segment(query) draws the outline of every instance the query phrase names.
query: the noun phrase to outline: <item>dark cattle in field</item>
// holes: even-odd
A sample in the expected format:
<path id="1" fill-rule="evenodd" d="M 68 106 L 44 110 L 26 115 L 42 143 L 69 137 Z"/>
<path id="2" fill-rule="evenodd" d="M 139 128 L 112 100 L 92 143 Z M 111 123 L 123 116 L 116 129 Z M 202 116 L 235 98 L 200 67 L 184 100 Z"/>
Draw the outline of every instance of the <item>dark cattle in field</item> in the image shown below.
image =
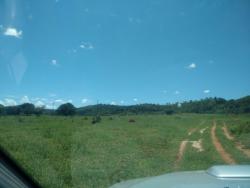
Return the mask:
<path id="1" fill-rule="evenodd" d="M 132 123 L 136 122 L 134 119 L 129 119 L 129 123 Z"/>

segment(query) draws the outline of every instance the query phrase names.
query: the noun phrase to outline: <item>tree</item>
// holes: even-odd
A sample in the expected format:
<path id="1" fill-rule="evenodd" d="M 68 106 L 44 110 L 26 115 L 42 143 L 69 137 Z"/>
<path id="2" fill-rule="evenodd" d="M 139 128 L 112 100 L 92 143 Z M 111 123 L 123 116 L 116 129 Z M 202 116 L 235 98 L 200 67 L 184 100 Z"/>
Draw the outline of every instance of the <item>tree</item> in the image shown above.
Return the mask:
<path id="1" fill-rule="evenodd" d="M 44 112 L 45 106 L 40 106 L 42 107 L 36 107 L 34 112 L 36 116 L 39 116 L 43 114 Z"/>
<path id="2" fill-rule="evenodd" d="M 76 109 L 71 103 L 68 103 L 60 105 L 56 111 L 57 114 L 60 115 L 68 116 L 75 115 L 76 111 Z"/>
<path id="3" fill-rule="evenodd" d="M 5 110 L 4 111 L 4 106 L 0 104 L 0 115 L 3 115 Z"/>
<path id="4" fill-rule="evenodd" d="M 29 103 L 25 103 L 23 104 L 18 106 L 20 110 L 20 113 L 26 115 L 30 115 L 35 113 L 35 108 L 34 104 Z"/>
<path id="5" fill-rule="evenodd" d="M 20 110 L 19 106 L 7 106 L 3 109 L 5 110 L 5 114 L 8 115 L 19 115 L 20 114 Z"/>

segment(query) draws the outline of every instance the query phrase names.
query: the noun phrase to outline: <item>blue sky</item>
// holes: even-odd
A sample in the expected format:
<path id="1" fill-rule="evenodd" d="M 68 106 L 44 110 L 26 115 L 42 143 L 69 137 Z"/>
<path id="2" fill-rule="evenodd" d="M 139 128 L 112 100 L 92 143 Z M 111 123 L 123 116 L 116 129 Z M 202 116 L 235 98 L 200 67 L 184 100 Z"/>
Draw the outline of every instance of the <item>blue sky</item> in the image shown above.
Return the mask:
<path id="1" fill-rule="evenodd" d="M 36 1 L 0 0 L 0 103 L 6 105 L 19 104 L 25 102 L 32 102 L 37 105 L 45 105 L 50 108 L 68 101 L 78 106 L 100 103 L 127 105 L 141 103 L 164 103 L 211 97 L 238 98 L 250 94 L 250 26 L 249 22 L 250 14 L 250 2 L 246 0 L 151 0 L 107 0 L 103 1 L 91 0 L 50 0 Z"/>

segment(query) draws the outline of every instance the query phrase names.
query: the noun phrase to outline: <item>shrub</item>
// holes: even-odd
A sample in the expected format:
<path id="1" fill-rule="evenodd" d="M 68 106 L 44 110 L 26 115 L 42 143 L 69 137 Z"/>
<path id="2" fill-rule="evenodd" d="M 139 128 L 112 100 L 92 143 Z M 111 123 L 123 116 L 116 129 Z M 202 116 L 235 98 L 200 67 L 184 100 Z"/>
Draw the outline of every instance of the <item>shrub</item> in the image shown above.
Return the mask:
<path id="1" fill-rule="evenodd" d="M 92 119 L 92 124 L 95 124 L 101 122 L 101 117 L 99 116 L 94 116 Z"/>
<path id="2" fill-rule="evenodd" d="M 56 111 L 58 115 L 70 116 L 75 115 L 76 111 L 75 107 L 70 103 L 68 103 L 60 105 Z"/>
<path id="3" fill-rule="evenodd" d="M 24 122 L 24 119 L 22 117 L 18 117 L 18 122 L 20 123 Z"/>
<path id="4" fill-rule="evenodd" d="M 136 122 L 134 119 L 129 119 L 129 123 L 132 123 Z"/>
<path id="5" fill-rule="evenodd" d="M 246 123 L 238 125 L 235 125 L 230 128 L 231 133 L 240 135 L 243 134 L 249 134 L 250 132 L 250 122 L 246 122 Z"/>

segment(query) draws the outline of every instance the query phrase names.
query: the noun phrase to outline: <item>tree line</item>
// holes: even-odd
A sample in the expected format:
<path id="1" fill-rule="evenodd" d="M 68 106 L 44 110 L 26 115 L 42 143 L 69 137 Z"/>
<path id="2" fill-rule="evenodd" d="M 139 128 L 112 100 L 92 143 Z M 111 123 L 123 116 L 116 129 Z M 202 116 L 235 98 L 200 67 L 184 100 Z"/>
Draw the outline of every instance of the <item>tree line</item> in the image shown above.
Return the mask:
<path id="1" fill-rule="evenodd" d="M 92 105 L 84 107 L 76 108 L 70 103 L 63 104 L 59 106 L 56 110 L 48 109 L 43 108 L 45 107 L 35 107 L 33 104 L 27 103 L 15 106 L 6 106 L 0 105 L 0 115 L 39 115 L 43 114 L 52 115 L 62 115 L 66 116 L 77 115 L 89 115 L 93 116 L 100 115 L 113 115 L 117 114 L 121 115 L 146 114 L 167 114 L 169 115 L 177 113 L 212 113 L 210 114 L 221 113 L 237 114 L 246 113 L 250 113 L 250 95 L 242 98 L 234 100 L 235 99 L 228 100 L 221 98 L 213 97 L 215 98 L 209 98 L 198 100 L 191 101 L 186 101 L 182 103 L 178 103 L 161 105 L 155 104 L 142 104 L 126 106 L 110 105 L 104 104 Z"/>

